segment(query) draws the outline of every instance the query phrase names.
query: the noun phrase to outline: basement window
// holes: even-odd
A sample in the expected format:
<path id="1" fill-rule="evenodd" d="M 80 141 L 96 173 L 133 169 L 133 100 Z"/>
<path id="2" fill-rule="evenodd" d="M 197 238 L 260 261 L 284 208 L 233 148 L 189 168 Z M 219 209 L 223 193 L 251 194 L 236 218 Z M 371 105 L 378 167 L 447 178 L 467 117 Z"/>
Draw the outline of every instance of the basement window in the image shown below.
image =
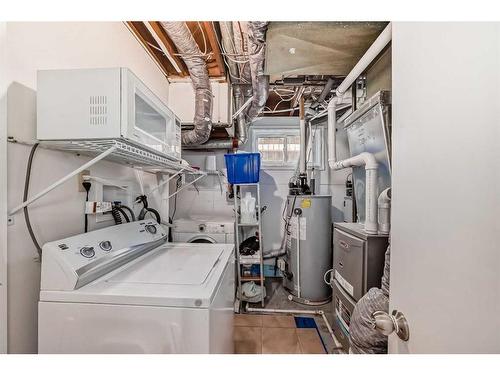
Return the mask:
<path id="1" fill-rule="evenodd" d="M 261 167 L 270 169 L 274 168 L 279 169 L 295 169 L 299 160 L 300 148 L 300 142 L 299 129 L 280 129 L 278 134 L 278 129 L 255 129 L 253 136 L 253 151 L 261 153 Z M 322 129 L 316 129 L 315 137 L 315 141 L 312 148 L 308 153 L 308 167 L 322 168 L 322 149 L 321 145 L 322 133 Z"/>

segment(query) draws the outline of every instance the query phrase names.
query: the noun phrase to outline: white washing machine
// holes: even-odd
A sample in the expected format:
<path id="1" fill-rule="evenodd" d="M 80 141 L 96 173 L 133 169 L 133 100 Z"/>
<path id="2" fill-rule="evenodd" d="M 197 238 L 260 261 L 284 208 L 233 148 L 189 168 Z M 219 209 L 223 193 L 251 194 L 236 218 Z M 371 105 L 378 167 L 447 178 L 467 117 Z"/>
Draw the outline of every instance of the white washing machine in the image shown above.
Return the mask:
<path id="1" fill-rule="evenodd" d="M 38 340 L 40 353 L 233 353 L 234 255 L 234 244 L 166 243 L 167 236 L 163 227 L 152 221 L 146 220 L 110 227 L 45 244 L 43 248 L 40 301 L 39 306 L 39 333 Z"/>
<path id="2" fill-rule="evenodd" d="M 234 220 L 228 219 L 217 219 L 199 216 L 201 217 L 183 218 L 177 219 L 173 221 L 172 237 L 174 242 L 195 243 L 225 243 L 234 244 Z"/>

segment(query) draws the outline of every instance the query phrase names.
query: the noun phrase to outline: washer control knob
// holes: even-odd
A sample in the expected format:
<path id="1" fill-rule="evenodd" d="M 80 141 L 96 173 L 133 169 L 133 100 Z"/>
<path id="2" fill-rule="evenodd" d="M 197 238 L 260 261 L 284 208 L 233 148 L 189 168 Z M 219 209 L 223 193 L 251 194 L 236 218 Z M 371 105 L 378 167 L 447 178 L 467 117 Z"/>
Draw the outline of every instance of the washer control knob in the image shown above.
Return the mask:
<path id="1" fill-rule="evenodd" d="M 85 257 L 88 258 L 92 258 L 95 254 L 94 248 L 90 246 L 85 246 L 80 249 L 80 254 Z"/>
<path id="2" fill-rule="evenodd" d="M 150 233 L 151 234 L 155 234 L 157 233 L 157 229 L 155 225 L 149 224 L 145 226 L 146 231 Z"/>
<path id="3" fill-rule="evenodd" d="M 110 251 L 112 248 L 111 242 L 107 240 L 106 240 L 99 243 L 99 247 L 104 251 Z"/>

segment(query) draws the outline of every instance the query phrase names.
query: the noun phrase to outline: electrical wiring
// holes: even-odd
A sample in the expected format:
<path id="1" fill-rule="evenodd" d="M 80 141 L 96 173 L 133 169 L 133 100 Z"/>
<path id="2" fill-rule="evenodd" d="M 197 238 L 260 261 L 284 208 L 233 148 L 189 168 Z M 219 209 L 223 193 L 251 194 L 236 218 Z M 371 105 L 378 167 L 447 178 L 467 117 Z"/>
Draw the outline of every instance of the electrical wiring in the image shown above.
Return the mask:
<path id="1" fill-rule="evenodd" d="M 28 197 L 29 188 L 31 175 L 32 164 L 35 153 L 40 143 L 35 143 L 31 149 L 28 160 L 25 178 L 25 183 L 23 197 L 23 201 L 27 201 Z M 26 223 L 30 237 L 38 253 L 40 260 L 42 255 L 42 249 L 37 240 L 32 228 L 29 215 L 28 207 L 26 205 L 23 209 Z"/>
<path id="2" fill-rule="evenodd" d="M 299 109 L 299 106 L 296 107 L 282 110 L 272 110 L 266 111 L 264 110 L 260 112 L 261 114 L 276 113 L 282 113 L 287 112 L 294 111 Z"/>
<path id="3" fill-rule="evenodd" d="M 171 219 L 173 220 L 175 217 L 177 206 L 177 195 L 179 194 L 175 194 L 174 199 L 174 207 L 172 212 L 172 216 Z M 180 180 L 182 180 L 181 176 L 179 176 L 176 182 L 175 192 L 177 192 L 178 191 L 182 181 Z"/>
<path id="4" fill-rule="evenodd" d="M 230 77 L 242 83 L 248 83 L 247 80 L 246 80 L 241 77 L 235 75 L 231 72 L 231 68 L 229 63 L 228 62 L 228 55 L 229 54 L 225 53 L 225 49 L 223 45 L 223 41 L 219 40 L 217 33 L 215 33 L 215 37 L 218 45 L 221 51 L 221 54 L 225 64 L 227 67 L 228 73 Z M 212 20 L 212 24 L 215 30 L 215 26 L 213 21 Z M 223 23 L 226 28 L 227 30 L 227 24 Z M 234 49 L 234 44 L 232 40 L 231 41 L 233 43 L 233 47 Z"/>

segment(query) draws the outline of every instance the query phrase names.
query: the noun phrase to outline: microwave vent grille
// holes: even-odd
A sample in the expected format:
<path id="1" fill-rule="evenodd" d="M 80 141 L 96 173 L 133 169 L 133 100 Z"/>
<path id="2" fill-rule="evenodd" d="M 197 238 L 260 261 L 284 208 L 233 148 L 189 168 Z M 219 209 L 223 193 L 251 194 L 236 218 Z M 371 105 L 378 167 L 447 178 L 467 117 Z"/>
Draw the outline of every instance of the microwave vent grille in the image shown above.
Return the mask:
<path id="1" fill-rule="evenodd" d="M 103 95 L 94 95 L 90 97 L 89 104 L 90 102 L 89 111 L 90 116 L 89 120 L 91 125 L 99 126 L 100 125 L 107 125 L 107 96 Z"/>

